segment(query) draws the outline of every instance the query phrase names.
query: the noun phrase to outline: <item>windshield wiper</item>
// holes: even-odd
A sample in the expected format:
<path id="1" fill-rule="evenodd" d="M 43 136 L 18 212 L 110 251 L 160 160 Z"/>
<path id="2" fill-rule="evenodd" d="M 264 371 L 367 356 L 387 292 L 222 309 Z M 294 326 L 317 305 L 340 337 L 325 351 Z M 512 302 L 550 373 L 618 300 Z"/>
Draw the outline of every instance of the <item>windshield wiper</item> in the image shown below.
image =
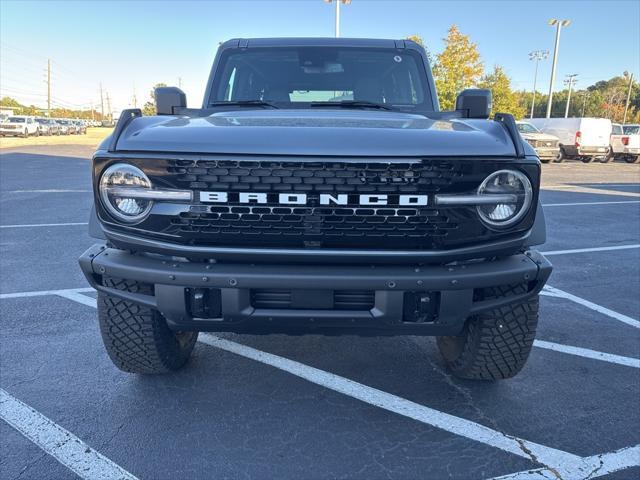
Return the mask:
<path id="1" fill-rule="evenodd" d="M 341 101 L 335 101 L 315 102 L 311 102 L 310 105 L 312 107 L 333 107 L 356 108 L 371 108 L 385 110 L 394 110 L 390 107 L 379 103 L 361 100 L 345 100 Z"/>
<path id="2" fill-rule="evenodd" d="M 264 107 L 276 109 L 280 108 L 271 103 L 259 100 L 243 100 L 241 101 L 219 101 L 210 103 L 208 107 L 227 106 L 246 106 L 253 107 L 251 106 Z"/>

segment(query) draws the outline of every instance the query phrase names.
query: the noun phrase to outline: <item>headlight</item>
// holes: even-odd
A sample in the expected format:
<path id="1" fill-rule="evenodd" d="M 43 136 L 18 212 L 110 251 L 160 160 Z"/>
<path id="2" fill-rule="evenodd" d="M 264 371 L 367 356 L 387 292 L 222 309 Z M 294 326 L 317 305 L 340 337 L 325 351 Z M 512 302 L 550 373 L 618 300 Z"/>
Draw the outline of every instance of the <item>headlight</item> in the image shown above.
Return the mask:
<path id="1" fill-rule="evenodd" d="M 492 227 L 505 227 L 513 225 L 521 219 L 527 212 L 532 203 L 533 193 L 531 184 L 527 176 L 516 170 L 499 170 L 489 175 L 481 184 L 477 192 L 479 196 L 504 196 L 504 201 L 477 205 L 477 211 L 483 222 Z"/>
<path id="2" fill-rule="evenodd" d="M 101 177 L 99 187 L 100 197 L 104 206 L 113 217 L 120 221 L 130 223 L 137 222 L 144 218 L 150 211 L 153 203 L 151 199 L 145 198 L 145 194 L 151 191 L 151 184 L 147 176 L 138 168 L 128 164 L 118 163 L 107 168 Z"/>

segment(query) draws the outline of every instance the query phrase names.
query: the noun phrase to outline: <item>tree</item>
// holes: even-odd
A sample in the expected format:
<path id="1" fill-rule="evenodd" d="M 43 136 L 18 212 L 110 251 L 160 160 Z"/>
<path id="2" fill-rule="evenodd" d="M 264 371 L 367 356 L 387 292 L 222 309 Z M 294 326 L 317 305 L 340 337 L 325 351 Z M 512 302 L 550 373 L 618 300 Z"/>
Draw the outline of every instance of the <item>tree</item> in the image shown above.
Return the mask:
<path id="1" fill-rule="evenodd" d="M 479 82 L 478 87 L 488 89 L 492 91 L 493 103 L 492 114 L 497 113 L 510 113 L 519 119 L 524 116 L 525 110 L 520 103 L 518 96 L 511 90 L 511 80 L 506 74 L 501 66 L 495 65 L 492 72 L 483 76 Z"/>
<path id="2" fill-rule="evenodd" d="M 458 93 L 462 90 L 476 84 L 483 72 L 483 66 L 476 44 L 470 41 L 469 36 L 462 34 L 454 23 L 449 29 L 445 40 L 445 49 L 437 55 L 433 70 L 441 108 L 445 110 L 453 110 L 455 106 L 455 100 Z"/>
<path id="3" fill-rule="evenodd" d="M 161 87 L 165 87 L 168 85 L 164 83 L 156 83 L 150 92 L 150 100 L 145 103 L 142 109 L 143 115 L 151 116 L 156 115 L 157 111 L 155 101 L 155 97 L 154 93 L 156 88 Z"/>

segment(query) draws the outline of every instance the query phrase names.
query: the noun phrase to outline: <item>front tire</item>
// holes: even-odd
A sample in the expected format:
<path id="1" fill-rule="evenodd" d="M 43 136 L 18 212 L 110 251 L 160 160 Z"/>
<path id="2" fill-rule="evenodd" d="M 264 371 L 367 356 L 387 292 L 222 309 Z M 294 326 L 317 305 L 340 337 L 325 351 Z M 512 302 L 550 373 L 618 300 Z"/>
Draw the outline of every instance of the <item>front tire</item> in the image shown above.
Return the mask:
<path id="1" fill-rule="evenodd" d="M 523 303 L 508 305 L 489 312 L 470 317 L 465 324 L 462 335 L 453 337 L 437 337 L 437 345 L 448 367 L 454 375 L 460 378 L 490 381 L 511 378 L 521 371 L 527 360 L 534 342 L 538 319 L 539 300 L 537 295 Z M 497 287 L 485 290 L 492 297 L 524 293 L 525 286 L 520 285 L 516 287 Z"/>
<path id="2" fill-rule="evenodd" d="M 554 163 L 563 163 L 566 158 L 566 154 L 561 146 L 560 149 L 557 155 L 554 160 Z"/>
<path id="3" fill-rule="evenodd" d="M 640 163 L 640 156 L 639 156 L 628 155 L 624 157 L 626 163 Z"/>
<path id="4" fill-rule="evenodd" d="M 158 374 L 178 370 L 186 364 L 197 341 L 198 332 L 176 332 L 170 329 L 165 320 L 159 312 L 148 307 L 132 303 L 99 291 L 98 298 L 98 313 L 100 330 L 106 350 L 113 363 L 122 371 L 141 374 Z M 105 278 L 103 284 L 109 287 L 148 295 L 152 294 L 152 286 L 140 284 L 134 281 Z"/>

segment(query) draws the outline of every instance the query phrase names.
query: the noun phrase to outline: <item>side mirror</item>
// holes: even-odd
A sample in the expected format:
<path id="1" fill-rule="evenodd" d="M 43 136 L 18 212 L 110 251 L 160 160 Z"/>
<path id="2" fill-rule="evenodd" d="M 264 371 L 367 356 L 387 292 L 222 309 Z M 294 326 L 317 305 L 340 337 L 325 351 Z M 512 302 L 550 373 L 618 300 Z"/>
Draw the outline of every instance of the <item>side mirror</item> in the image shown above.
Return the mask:
<path id="1" fill-rule="evenodd" d="M 492 107 L 492 94 L 490 90 L 486 89 L 465 89 L 457 96 L 456 103 L 456 110 L 462 111 L 466 118 L 487 119 L 489 118 Z"/>
<path id="2" fill-rule="evenodd" d="M 154 92 L 157 114 L 160 115 L 173 115 L 177 113 L 176 110 L 180 108 L 186 108 L 186 95 L 182 90 L 176 87 L 157 87 Z"/>

